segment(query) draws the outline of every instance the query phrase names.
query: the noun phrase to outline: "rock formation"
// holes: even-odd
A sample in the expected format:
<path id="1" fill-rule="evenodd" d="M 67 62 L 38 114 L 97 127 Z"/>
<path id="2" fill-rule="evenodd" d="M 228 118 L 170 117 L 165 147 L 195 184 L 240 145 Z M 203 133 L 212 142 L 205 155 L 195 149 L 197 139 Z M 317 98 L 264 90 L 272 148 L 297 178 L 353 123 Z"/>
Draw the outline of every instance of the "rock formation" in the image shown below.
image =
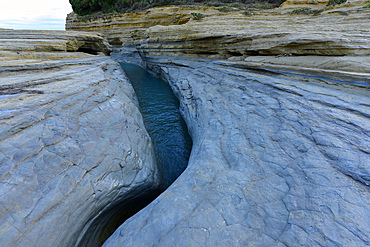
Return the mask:
<path id="1" fill-rule="evenodd" d="M 98 32 L 104 34 L 105 36 L 112 45 L 119 48 L 123 46 L 129 46 L 133 44 L 131 33 L 132 30 L 145 30 L 150 27 L 158 25 L 164 26 L 173 25 L 180 25 L 188 22 L 192 17 L 191 13 L 200 11 L 210 15 L 220 12 L 213 8 L 201 7 L 186 7 L 176 6 L 174 7 L 165 7 L 149 9 L 141 12 L 128 13 L 104 16 L 99 18 L 89 17 L 79 17 L 74 13 L 72 13 L 67 16 L 66 29 L 69 30 Z"/>
<path id="2" fill-rule="evenodd" d="M 182 102 L 182 110 L 193 138 L 193 148 L 188 168 L 171 187 L 146 208 L 125 222 L 105 243 L 106 247 L 133 246 L 370 246 L 370 226 L 368 222 L 370 206 L 369 186 L 370 182 L 370 121 L 369 56 L 370 40 L 368 24 L 369 10 L 362 8 L 364 2 L 355 2 L 333 7 L 322 7 L 316 15 L 292 15 L 288 3 L 280 9 L 258 13 L 220 13 L 193 20 L 181 25 L 159 25 L 131 31 L 136 46 L 148 67 L 167 79 Z"/>
<path id="3" fill-rule="evenodd" d="M 121 67 L 107 56 L 97 56 L 76 51 L 110 51 L 107 43 L 100 35 L 91 33 L 54 31 L 25 31 L 1 30 L 0 63 L 0 209 L 0 246 L 97 246 L 105 239 L 120 216 L 130 213 L 133 199 L 140 200 L 141 196 L 150 197 L 158 183 L 158 175 L 150 139 L 144 127 L 132 87 L 125 77 Z"/>
<path id="4" fill-rule="evenodd" d="M 139 13 L 117 15 L 85 20 L 69 14 L 67 21 L 67 29 L 101 32 L 114 48 L 134 45 L 149 68 L 168 80 L 181 102 L 181 107 L 193 139 L 193 147 L 188 168 L 168 189 L 149 205 L 124 223 L 107 241 L 105 246 L 369 246 L 370 178 L 370 106 L 369 71 L 370 39 L 368 21 L 370 9 L 362 7 L 366 2 L 355 0 L 339 6 L 327 6 L 320 3 L 310 15 L 297 15 L 296 7 L 312 6 L 312 1 L 289 1 L 277 10 L 224 13 L 211 8 L 186 8 L 178 7 L 158 8 Z M 98 243 L 105 231 L 102 225 L 112 225 L 117 211 L 128 208 L 128 200 L 154 189 L 157 182 L 156 171 L 149 138 L 142 123 L 132 91 L 117 64 L 107 57 L 91 55 L 110 49 L 99 34 L 61 32 L 51 34 L 35 32 L 26 40 L 15 34 L 12 41 L 1 45 L 1 101 L 2 127 L 0 136 L 1 184 L 1 244 L 8 246 L 91 246 Z"/>
<path id="5" fill-rule="evenodd" d="M 248 12 L 243 11 L 227 13 L 221 12 L 213 8 L 189 8 L 179 7 L 155 8 L 144 12 L 118 15 L 82 21 L 73 14 L 68 15 L 66 27 L 71 30 L 98 31 L 104 34 L 111 43 L 117 47 L 127 47 L 136 42 L 137 48 L 143 55 L 156 56 L 175 56 L 198 57 L 214 59 L 227 59 L 235 61 L 241 61 L 253 67 L 268 67 L 318 71 L 318 70 L 335 70 L 337 74 L 342 71 L 353 72 L 369 72 L 369 56 L 370 50 L 368 20 L 370 8 L 363 8 L 366 1 L 356 0 L 341 5 L 327 6 L 318 1 L 313 2 L 303 1 L 286 1 L 281 8 L 272 10 Z M 314 15 L 302 15 L 292 14 L 293 10 L 299 8 L 313 8 L 317 10 Z M 201 18 L 195 19 L 192 13 L 201 13 Z"/>
<path id="6" fill-rule="evenodd" d="M 193 138 L 193 149 L 188 168 L 169 189 L 146 208 L 125 222 L 107 241 L 104 246 L 110 247 L 123 246 L 368 246 L 370 242 L 370 225 L 368 221 L 370 206 L 369 186 L 370 182 L 369 152 L 370 120 L 369 116 L 370 96 L 370 87 L 351 85 L 344 81 L 333 81 L 322 78 L 311 78 L 300 75 L 295 77 L 277 73 L 255 72 L 242 69 L 239 64 L 231 62 L 220 62 L 170 57 L 148 60 L 148 65 L 166 77 L 182 101 L 182 107 Z"/>
<path id="7" fill-rule="evenodd" d="M 22 51 L 22 57 L 28 54 L 27 52 L 37 52 L 32 55 L 44 55 L 38 52 L 73 52 L 79 51 L 91 53 L 96 53 L 101 52 L 109 54 L 111 50 L 110 46 L 108 43 L 100 34 L 88 32 L 77 32 L 73 31 L 65 32 L 58 31 L 24 30 L 11 30 L 1 30 L 0 35 L 1 42 L 0 49 L 2 57 L 13 57 L 10 52 L 14 52 L 17 54 Z M 53 57 L 49 53 L 49 56 L 46 56 L 49 60 Z M 62 53 L 55 53 L 59 55 Z M 16 57 L 19 58 L 18 54 Z"/>

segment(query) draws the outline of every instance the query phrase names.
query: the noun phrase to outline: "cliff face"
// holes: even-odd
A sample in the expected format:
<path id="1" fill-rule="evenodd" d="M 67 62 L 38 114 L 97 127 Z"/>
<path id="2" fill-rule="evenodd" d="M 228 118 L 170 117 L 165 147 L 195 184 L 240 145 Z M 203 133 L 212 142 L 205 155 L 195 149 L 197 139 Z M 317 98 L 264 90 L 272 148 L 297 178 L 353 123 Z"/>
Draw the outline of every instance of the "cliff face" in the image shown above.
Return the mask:
<path id="1" fill-rule="evenodd" d="M 312 69 L 313 71 L 328 70 L 355 72 L 369 72 L 370 37 L 367 23 L 370 10 L 362 8 L 362 3 L 356 5 L 350 4 L 346 6 L 324 8 L 320 15 L 295 15 L 287 14 L 293 9 L 288 9 L 288 6 L 274 11 L 259 13 L 248 16 L 242 13 L 206 16 L 200 20 L 193 20 L 181 26 L 155 26 L 148 28 L 145 32 L 141 30 L 133 31 L 133 35 L 139 51 L 144 57 L 163 56 L 175 56 L 198 57 L 214 59 L 227 59 L 233 61 L 239 61 L 244 65 L 294 69 Z"/>
<path id="2" fill-rule="evenodd" d="M 334 70 L 338 71 L 369 72 L 368 59 L 370 51 L 368 22 L 369 8 L 363 8 L 366 2 L 358 0 L 347 4 L 327 6 L 320 2 L 298 1 L 287 1 L 278 9 L 265 11 L 224 13 L 212 8 L 185 8 L 177 7 L 157 8 L 140 13 L 126 14 L 83 22 L 78 20 L 74 15 L 68 16 L 66 28 L 73 30 L 96 30 L 103 33 L 113 45 L 124 46 L 129 46 L 135 43 L 138 51 L 144 56 L 167 56 L 198 57 L 214 59 L 227 59 L 235 61 L 240 61 L 251 66 L 262 66 L 293 69 Z M 315 9 L 314 15 L 292 14 L 292 10 L 298 10 L 303 8 Z"/>
<path id="3" fill-rule="evenodd" d="M 68 30 L 101 32 L 106 37 L 113 46 L 118 47 L 134 45 L 131 35 L 131 30 L 145 30 L 150 27 L 158 25 L 164 26 L 173 25 L 181 25 L 188 22 L 192 17 L 191 13 L 201 11 L 202 13 L 213 14 L 218 12 L 215 8 L 183 7 L 164 7 L 162 8 L 155 8 L 140 12 L 134 13 L 120 14 L 98 18 L 79 17 L 74 13 L 69 14 L 67 17 L 66 28 Z"/>
<path id="4" fill-rule="evenodd" d="M 98 34 L 77 32 L 49 31 L 26 31 L 0 30 L 0 37 L 0 127 L 0 246 L 98 246 L 110 232 L 109 228 L 122 213 L 131 210 L 130 198 L 143 196 L 148 197 L 158 184 L 158 175 L 150 138 L 145 130 L 132 87 L 125 77 L 121 67 L 107 56 L 93 55 L 76 51 L 80 50 L 89 52 L 108 51 L 107 42 Z"/>

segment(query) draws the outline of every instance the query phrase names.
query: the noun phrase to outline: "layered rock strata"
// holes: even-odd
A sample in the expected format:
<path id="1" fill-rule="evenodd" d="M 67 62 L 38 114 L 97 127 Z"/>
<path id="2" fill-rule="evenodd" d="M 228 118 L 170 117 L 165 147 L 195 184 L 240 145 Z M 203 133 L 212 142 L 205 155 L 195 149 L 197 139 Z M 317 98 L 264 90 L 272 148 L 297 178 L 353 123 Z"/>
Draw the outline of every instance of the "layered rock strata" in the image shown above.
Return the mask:
<path id="1" fill-rule="evenodd" d="M 352 85 L 346 81 L 307 77 L 303 75 L 290 76 L 276 73 L 255 72 L 241 68 L 238 63 L 176 58 L 157 58 L 147 58 L 148 66 L 159 73 L 168 80 L 181 100 L 183 111 L 193 138 L 193 148 L 187 169 L 170 188 L 146 208 L 125 222 L 103 246 L 120 246 L 365 246 L 370 245 L 370 225 L 368 220 L 370 209 L 370 166 L 369 162 L 370 144 L 370 87 Z"/>
<path id="2" fill-rule="evenodd" d="M 123 224 L 104 245 L 109 246 L 366 246 L 370 245 L 369 204 L 370 165 L 369 160 L 370 135 L 369 66 L 370 36 L 368 24 L 369 8 L 363 8 L 367 1 L 354 0 L 342 5 L 327 6 L 325 1 L 289 1 L 277 10 L 256 12 L 206 13 L 199 10 L 200 16 L 175 25 L 153 25 L 147 28 L 132 28 L 131 35 L 139 52 L 149 67 L 168 80 L 182 102 L 182 109 L 193 138 L 193 149 L 187 169 L 170 188 L 146 208 Z M 302 11 L 296 8 L 313 8 Z M 297 15 L 304 12 L 311 15 Z"/>
<path id="3" fill-rule="evenodd" d="M 198 20 L 191 20 L 184 25 L 158 26 L 132 31 L 132 36 L 139 51 L 149 68 L 168 80 L 181 101 L 181 106 L 193 139 L 193 148 L 188 167 L 170 188 L 146 208 L 124 223 L 103 246 L 111 247 L 117 246 L 370 246 L 370 226 L 368 222 L 370 205 L 370 140 L 370 116 L 369 59 L 370 37 L 367 23 L 369 10 L 362 8 L 363 2 L 356 1 L 341 6 L 323 7 L 317 15 L 291 15 L 287 6 L 277 10 L 258 13 L 236 13 L 205 16 Z"/>
<path id="4" fill-rule="evenodd" d="M 151 9 L 145 12 L 107 16 L 103 18 L 87 19 L 83 21 L 72 14 L 68 16 L 66 27 L 71 30 L 98 31 L 104 33 L 105 37 L 116 47 L 130 46 L 135 42 L 138 50 L 144 55 L 200 57 L 214 59 L 227 59 L 247 63 L 251 66 L 263 66 L 301 70 L 302 68 L 311 69 L 316 73 L 318 69 L 327 70 L 358 72 L 369 72 L 369 64 L 370 38 L 368 24 L 369 8 L 363 8 L 367 1 L 355 0 L 341 5 L 327 6 L 327 2 L 321 1 L 287 1 L 278 9 L 263 11 L 244 11 L 225 13 L 213 8 L 204 8 L 168 7 Z M 293 14 L 293 10 L 298 10 L 303 8 L 316 9 L 311 15 Z M 322 55 L 327 57 L 322 61 Z M 193 14 L 198 14 L 196 19 Z"/>
<path id="5" fill-rule="evenodd" d="M 133 90 L 119 65 L 108 57 L 68 51 L 78 51 L 80 46 L 92 51 L 100 47 L 98 51 L 110 50 L 101 35 L 73 32 L 19 31 L 1 30 L 0 91 L 0 246 L 98 246 L 105 239 L 120 216 L 129 215 L 135 205 L 132 200 L 151 196 L 158 184 L 158 174 L 150 139 L 144 127 Z"/>
<path id="6" fill-rule="evenodd" d="M 164 26 L 173 25 L 181 25 L 188 22 L 193 17 L 191 13 L 200 12 L 210 15 L 220 12 L 213 8 L 201 7 L 188 7 L 174 6 L 172 7 L 164 7 L 151 9 L 140 12 L 110 15 L 97 18 L 92 16 L 83 17 L 79 17 L 74 13 L 72 13 L 67 16 L 66 29 L 69 30 L 98 32 L 104 34 L 105 36 L 112 45 L 116 47 L 128 46 L 133 45 L 133 41 L 131 37 L 131 31 L 136 30 L 145 30 L 150 27 L 158 25 Z"/>
<path id="7" fill-rule="evenodd" d="M 101 34 L 88 32 L 62 31 L 24 30 L 0 30 L 0 51 L 4 61 L 4 57 L 12 57 L 12 52 L 18 53 L 22 52 L 23 56 L 28 54 L 24 52 L 28 52 L 34 55 L 43 55 L 40 53 L 33 53 L 36 52 L 73 52 L 80 51 L 94 54 L 101 52 L 108 54 L 110 53 L 111 49 L 106 39 L 103 38 Z M 48 59 L 51 59 L 50 55 Z"/>
<path id="8" fill-rule="evenodd" d="M 323 69 L 354 72 L 369 72 L 370 38 L 370 31 L 368 24 L 369 8 L 363 8 L 363 2 L 351 3 L 352 4 L 323 8 L 318 15 L 293 15 L 287 12 L 287 7 L 276 10 L 267 11 L 259 13 L 243 13 L 237 12 L 228 14 L 206 15 L 201 20 L 192 20 L 183 25 L 161 26 L 153 26 L 144 31 L 142 30 L 133 31 L 133 37 L 136 42 L 139 52 L 144 56 L 175 56 L 198 57 L 214 59 L 226 59 L 236 61 L 241 61 L 252 66 L 275 66 L 279 68 L 291 65 L 289 69 L 295 66 L 298 70 L 302 68 Z"/>

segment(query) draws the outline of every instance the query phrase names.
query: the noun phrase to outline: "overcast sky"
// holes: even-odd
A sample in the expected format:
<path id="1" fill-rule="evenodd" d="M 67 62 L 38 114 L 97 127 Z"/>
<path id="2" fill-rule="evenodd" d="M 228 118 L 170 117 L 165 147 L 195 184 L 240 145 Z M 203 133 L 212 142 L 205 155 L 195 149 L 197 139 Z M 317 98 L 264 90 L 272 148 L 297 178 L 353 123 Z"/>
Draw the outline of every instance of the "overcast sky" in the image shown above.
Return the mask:
<path id="1" fill-rule="evenodd" d="M 0 28 L 20 29 L 55 30 L 65 30 L 65 19 L 68 13 L 72 12 L 72 9 L 69 0 L 0 0 Z"/>

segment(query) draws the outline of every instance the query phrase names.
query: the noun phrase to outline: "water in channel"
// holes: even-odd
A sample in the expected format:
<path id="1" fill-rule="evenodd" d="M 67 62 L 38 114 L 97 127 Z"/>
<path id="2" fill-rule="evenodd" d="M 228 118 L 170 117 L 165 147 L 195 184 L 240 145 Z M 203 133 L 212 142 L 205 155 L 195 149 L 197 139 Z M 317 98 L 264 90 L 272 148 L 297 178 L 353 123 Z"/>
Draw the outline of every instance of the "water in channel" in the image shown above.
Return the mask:
<path id="1" fill-rule="evenodd" d="M 188 163 L 192 142 L 187 130 L 187 127 L 179 111 L 179 101 L 173 93 L 168 83 L 160 79 L 155 77 L 141 67 L 137 65 L 125 63 L 120 63 L 131 82 L 138 98 L 141 112 L 143 116 L 145 126 L 152 139 L 156 155 L 157 163 L 162 177 L 161 188 L 163 190 L 170 186 L 185 169 Z"/>

